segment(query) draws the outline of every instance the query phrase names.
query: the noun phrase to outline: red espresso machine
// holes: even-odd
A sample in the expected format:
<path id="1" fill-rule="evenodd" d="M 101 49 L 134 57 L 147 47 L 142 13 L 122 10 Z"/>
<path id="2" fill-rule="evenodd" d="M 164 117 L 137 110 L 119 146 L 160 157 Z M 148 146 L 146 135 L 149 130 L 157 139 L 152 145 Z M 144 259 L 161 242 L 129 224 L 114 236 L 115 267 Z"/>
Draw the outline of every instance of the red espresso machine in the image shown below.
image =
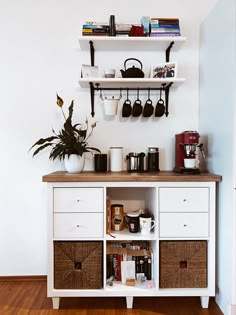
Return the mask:
<path id="1" fill-rule="evenodd" d="M 199 174 L 201 172 L 199 168 L 200 167 L 190 168 L 185 168 L 184 165 L 184 159 L 193 158 L 191 159 L 197 158 L 198 152 L 198 150 L 200 150 L 202 154 L 203 158 L 205 158 L 205 156 L 202 143 L 199 143 L 199 140 L 200 136 L 198 132 L 194 131 L 184 131 L 183 133 L 177 134 L 175 136 L 175 165 L 174 172 L 181 173 L 195 174 Z"/>

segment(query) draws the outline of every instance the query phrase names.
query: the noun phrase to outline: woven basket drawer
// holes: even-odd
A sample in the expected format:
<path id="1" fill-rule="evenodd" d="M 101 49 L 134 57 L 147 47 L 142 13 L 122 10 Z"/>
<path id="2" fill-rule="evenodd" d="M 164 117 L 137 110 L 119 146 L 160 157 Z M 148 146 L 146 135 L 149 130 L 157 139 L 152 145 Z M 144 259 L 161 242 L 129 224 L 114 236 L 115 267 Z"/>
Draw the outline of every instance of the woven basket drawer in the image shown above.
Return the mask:
<path id="1" fill-rule="evenodd" d="M 54 289 L 99 289 L 103 287 L 102 281 L 103 277 L 103 242 L 67 242 L 56 241 L 54 244 Z"/>
<path id="2" fill-rule="evenodd" d="M 163 188 L 165 187 L 159 189 L 159 198 L 160 202 L 159 204 L 160 212 L 209 212 L 209 191 L 207 187 L 177 187 Z"/>
<path id="3" fill-rule="evenodd" d="M 103 212 L 103 188 L 73 188 L 54 188 L 54 212 Z"/>
<path id="4" fill-rule="evenodd" d="M 160 288 L 203 288 L 207 287 L 207 241 L 160 241 L 160 282 L 159 284 Z"/>

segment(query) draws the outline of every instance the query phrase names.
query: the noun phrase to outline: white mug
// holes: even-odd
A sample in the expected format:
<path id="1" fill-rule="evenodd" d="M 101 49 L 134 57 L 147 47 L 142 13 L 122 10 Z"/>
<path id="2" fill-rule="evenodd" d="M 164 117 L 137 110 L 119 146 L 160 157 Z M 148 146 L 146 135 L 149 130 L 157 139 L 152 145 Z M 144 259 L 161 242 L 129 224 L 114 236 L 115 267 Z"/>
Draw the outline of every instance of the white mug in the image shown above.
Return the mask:
<path id="1" fill-rule="evenodd" d="M 198 159 L 192 158 L 188 158 L 184 159 L 184 167 L 187 168 L 197 168 L 200 162 Z"/>
<path id="2" fill-rule="evenodd" d="M 140 230 L 142 235 L 149 235 L 151 231 L 154 227 L 155 225 L 155 221 L 150 217 L 142 216 L 141 215 L 139 219 L 140 221 Z"/>

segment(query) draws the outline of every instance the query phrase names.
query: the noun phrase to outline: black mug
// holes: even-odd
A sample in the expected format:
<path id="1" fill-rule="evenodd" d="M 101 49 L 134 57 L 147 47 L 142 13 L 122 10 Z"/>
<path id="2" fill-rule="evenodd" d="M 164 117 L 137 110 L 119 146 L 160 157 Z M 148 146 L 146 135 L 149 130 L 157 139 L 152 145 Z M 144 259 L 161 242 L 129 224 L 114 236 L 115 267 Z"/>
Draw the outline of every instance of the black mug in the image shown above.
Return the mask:
<path id="1" fill-rule="evenodd" d="M 138 233 L 139 231 L 139 214 L 137 213 L 128 213 L 125 218 L 126 218 L 126 221 L 128 226 L 129 232 L 134 233 Z"/>
<path id="2" fill-rule="evenodd" d="M 95 164 L 95 171 L 98 172 L 106 172 L 107 170 L 107 154 L 95 154 L 95 160 L 94 158 Z"/>

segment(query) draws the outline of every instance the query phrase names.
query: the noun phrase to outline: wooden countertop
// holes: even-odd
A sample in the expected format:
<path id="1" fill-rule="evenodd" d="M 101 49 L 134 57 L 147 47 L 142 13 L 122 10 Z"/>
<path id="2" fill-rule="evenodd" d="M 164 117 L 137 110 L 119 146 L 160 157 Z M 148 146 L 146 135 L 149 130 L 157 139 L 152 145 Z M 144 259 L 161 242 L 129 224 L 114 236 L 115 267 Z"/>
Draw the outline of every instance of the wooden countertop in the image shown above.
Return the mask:
<path id="1" fill-rule="evenodd" d="M 120 172 L 106 172 L 102 173 L 91 171 L 85 171 L 81 173 L 69 173 L 62 171 L 58 171 L 43 176 L 43 182 L 218 182 L 222 179 L 220 175 L 213 174 L 209 173 L 203 173 L 195 175 L 181 174 L 176 173 L 172 171 L 163 171 L 152 173 L 146 173 L 148 172 L 140 173 L 130 173 L 126 171 Z"/>

